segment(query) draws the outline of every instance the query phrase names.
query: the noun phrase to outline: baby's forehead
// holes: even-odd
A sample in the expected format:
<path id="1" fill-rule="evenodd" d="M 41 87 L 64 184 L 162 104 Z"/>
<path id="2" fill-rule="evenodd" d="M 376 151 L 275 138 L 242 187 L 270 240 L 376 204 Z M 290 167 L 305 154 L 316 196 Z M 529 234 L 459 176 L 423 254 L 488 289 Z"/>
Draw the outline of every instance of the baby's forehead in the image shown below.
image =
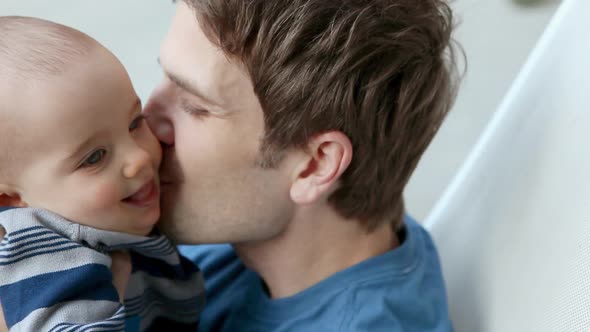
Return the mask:
<path id="1" fill-rule="evenodd" d="M 0 154 L 11 157 L 3 162 L 10 167 L 21 167 L 44 160 L 49 160 L 56 168 L 67 163 L 72 164 L 82 157 L 83 151 L 78 151 L 82 146 L 89 150 L 93 145 L 110 144 L 118 138 L 112 134 L 128 127 L 127 116 L 118 111 L 108 112 L 107 119 L 102 115 L 101 105 L 93 104 L 91 109 L 84 109 L 66 100 L 61 100 L 62 107 L 56 107 L 57 103 L 49 105 L 44 109 L 34 106 L 21 112 L 15 112 L 10 116 L 3 118 L 0 124 Z"/>
<path id="2" fill-rule="evenodd" d="M 24 170 L 30 170 L 32 165 L 38 164 L 58 168 L 66 162 L 69 155 L 73 154 L 76 146 L 79 146 L 93 134 L 95 130 L 100 130 L 100 126 L 92 126 L 84 121 L 83 112 L 66 114 L 66 108 L 62 109 L 53 109 L 49 112 L 52 116 L 46 116 L 41 112 L 13 112 L 0 120 L 0 179 L 8 177 L 15 177 Z M 49 164 L 42 162 L 49 160 Z"/>

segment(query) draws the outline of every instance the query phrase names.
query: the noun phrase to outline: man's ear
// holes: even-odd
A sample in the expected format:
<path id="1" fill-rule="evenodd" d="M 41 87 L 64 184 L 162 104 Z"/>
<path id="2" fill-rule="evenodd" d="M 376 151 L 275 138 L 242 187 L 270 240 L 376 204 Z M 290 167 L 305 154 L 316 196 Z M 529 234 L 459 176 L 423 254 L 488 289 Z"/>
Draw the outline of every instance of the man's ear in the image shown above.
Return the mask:
<path id="1" fill-rule="evenodd" d="M 350 164 L 353 152 L 352 145 L 349 138 L 343 133 L 338 131 L 331 131 L 316 135 L 309 142 L 303 151 L 303 158 L 300 159 L 295 169 L 294 180 L 291 186 L 290 194 L 291 198 L 295 203 L 302 204 L 309 204 L 317 201 L 325 196 L 329 195 L 337 185 L 340 177 L 346 170 Z"/>
<path id="2" fill-rule="evenodd" d="M 28 205 L 22 198 L 20 194 L 10 187 L 4 184 L 0 184 L 0 206 L 13 207 L 27 207 Z"/>

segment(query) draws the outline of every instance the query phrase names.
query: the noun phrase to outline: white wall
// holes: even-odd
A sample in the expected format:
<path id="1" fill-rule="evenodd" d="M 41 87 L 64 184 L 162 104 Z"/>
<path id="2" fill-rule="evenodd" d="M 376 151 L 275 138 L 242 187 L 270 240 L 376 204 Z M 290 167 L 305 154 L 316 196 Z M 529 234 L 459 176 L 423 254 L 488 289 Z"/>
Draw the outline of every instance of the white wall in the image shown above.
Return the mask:
<path id="1" fill-rule="evenodd" d="M 468 69 L 464 79 L 455 105 L 442 128 L 424 156 L 406 190 L 407 207 L 410 213 L 419 219 L 424 219 L 467 155 L 510 86 L 558 5 L 560 0 L 456 0 L 452 3 L 456 14 L 462 22 L 457 29 L 456 38 L 463 46 L 467 55 Z M 528 7 L 517 3 L 529 3 Z"/>

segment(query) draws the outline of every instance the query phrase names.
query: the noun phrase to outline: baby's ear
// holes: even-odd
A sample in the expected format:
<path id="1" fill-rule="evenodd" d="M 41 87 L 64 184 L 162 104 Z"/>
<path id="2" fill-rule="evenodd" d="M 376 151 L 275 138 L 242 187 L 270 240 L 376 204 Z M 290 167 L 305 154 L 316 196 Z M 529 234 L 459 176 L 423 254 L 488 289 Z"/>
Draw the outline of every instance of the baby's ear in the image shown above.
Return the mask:
<path id="1" fill-rule="evenodd" d="M 8 186 L 0 184 L 0 207 L 4 206 L 9 207 L 28 207 L 27 203 L 22 199 L 20 194 Z"/>

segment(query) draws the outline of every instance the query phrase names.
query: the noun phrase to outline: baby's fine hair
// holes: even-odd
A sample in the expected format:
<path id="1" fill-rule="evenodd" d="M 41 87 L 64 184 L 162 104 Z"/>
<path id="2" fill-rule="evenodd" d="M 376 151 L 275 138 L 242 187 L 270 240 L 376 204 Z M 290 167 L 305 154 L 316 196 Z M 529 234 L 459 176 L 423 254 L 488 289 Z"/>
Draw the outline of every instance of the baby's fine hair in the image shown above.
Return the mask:
<path id="1" fill-rule="evenodd" d="M 89 52 L 94 42 L 91 38 L 78 30 L 56 23 L 37 18 L 16 16 L 0 16 L 0 77 L 11 79 L 43 79 L 62 74 L 67 68 L 70 61 L 86 56 Z"/>

